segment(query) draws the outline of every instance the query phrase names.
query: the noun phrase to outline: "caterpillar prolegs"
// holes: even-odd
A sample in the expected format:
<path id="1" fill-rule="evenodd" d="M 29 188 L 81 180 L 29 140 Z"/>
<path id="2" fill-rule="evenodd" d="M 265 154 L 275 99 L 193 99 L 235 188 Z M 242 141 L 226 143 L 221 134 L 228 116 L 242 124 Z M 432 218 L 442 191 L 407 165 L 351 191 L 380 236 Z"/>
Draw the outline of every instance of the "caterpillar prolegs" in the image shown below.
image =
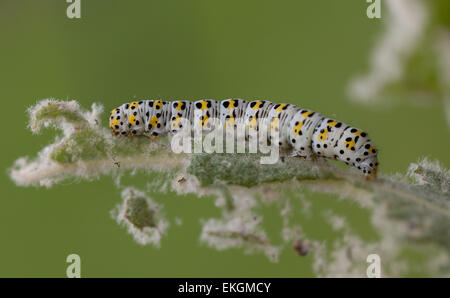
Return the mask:
<path id="1" fill-rule="evenodd" d="M 145 100 L 128 103 L 122 105 L 111 112 L 109 125 L 113 134 L 119 136 L 149 135 L 155 138 L 160 135 L 173 134 L 183 128 L 183 119 L 187 120 L 194 129 L 209 130 L 212 125 L 212 119 L 219 119 L 219 123 L 226 129 L 236 127 L 237 123 L 243 123 L 246 129 L 245 134 L 246 139 L 250 138 L 253 131 L 257 131 L 265 126 L 267 130 L 267 142 L 273 142 L 272 137 L 276 131 L 279 148 L 290 148 L 294 154 L 305 158 L 324 157 L 341 161 L 362 171 L 367 178 L 375 178 L 378 166 L 377 152 L 366 132 L 336 120 L 324 117 L 319 113 L 298 107 L 291 104 L 276 104 L 269 101 L 259 100 L 248 102 L 241 99 L 229 99 L 218 101 L 206 99 L 193 102 L 182 100 L 173 102 L 158 100 Z"/>

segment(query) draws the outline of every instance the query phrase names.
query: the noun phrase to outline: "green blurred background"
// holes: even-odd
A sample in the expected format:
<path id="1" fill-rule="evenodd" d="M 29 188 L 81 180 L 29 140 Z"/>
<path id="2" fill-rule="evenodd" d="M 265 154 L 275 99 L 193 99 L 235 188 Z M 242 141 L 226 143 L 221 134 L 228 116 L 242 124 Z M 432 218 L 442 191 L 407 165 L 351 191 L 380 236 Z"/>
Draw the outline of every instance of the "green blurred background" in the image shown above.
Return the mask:
<path id="1" fill-rule="evenodd" d="M 288 277 L 313 276 L 310 256 L 300 257 L 291 250 L 284 250 L 278 263 L 270 263 L 263 254 L 247 255 L 237 249 L 219 252 L 199 244 L 200 218 L 217 217 L 220 213 L 211 200 L 169 195 L 158 197 L 171 219 L 178 217 L 183 219 L 183 226 L 171 225 L 168 236 L 163 239 L 161 249 L 139 246 L 110 216 L 109 212 L 120 200 L 120 195 L 110 176 L 91 182 L 70 181 L 49 189 L 17 187 L 9 178 L 7 170 L 18 157 L 35 154 L 54 138 L 54 132 L 48 131 L 34 137 L 27 128 L 27 108 L 43 98 L 76 99 L 87 109 L 94 102 L 102 103 L 107 111 L 132 98 L 197 99 L 205 98 L 222 99 L 233 97 L 248 99 L 267 99 L 277 102 L 286 102 L 309 108 L 367 130 L 379 148 L 382 173 L 404 172 L 410 163 L 423 156 L 439 159 L 445 167 L 450 167 L 450 140 L 441 103 L 437 100 L 421 105 L 386 105 L 371 107 L 350 103 L 345 92 L 349 79 L 355 74 L 367 70 L 369 53 L 384 26 L 382 20 L 366 18 L 366 1 L 351 1 L 185 0 L 150 1 L 82 0 L 82 19 L 68 19 L 66 15 L 67 4 L 64 0 L 0 0 L 0 98 L 3 105 L 1 160 L 2 165 L 0 211 L 0 277 L 23 276 L 28 277 L 65 276 L 67 255 L 74 252 L 81 256 L 83 277 L 114 276 L 180 277 L 197 276 L 249 276 Z M 319 223 L 311 224 L 310 231 L 322 233 L 324 238 L 333 237 L 331 229 Z M 349 213 L 356 210 L 339 207 L 332 198 L 318 196 L 318 200 Z M 264 221 L 280 228 L 280 220 L 268 212 Z M 363 227 L 369 226 L 366 214 L 356 214 L 354 218 Z M 135 176 L 127 182 L 145 182 L 148 177 Z M 360 234 L 374 233 L 368 228 Z"/>

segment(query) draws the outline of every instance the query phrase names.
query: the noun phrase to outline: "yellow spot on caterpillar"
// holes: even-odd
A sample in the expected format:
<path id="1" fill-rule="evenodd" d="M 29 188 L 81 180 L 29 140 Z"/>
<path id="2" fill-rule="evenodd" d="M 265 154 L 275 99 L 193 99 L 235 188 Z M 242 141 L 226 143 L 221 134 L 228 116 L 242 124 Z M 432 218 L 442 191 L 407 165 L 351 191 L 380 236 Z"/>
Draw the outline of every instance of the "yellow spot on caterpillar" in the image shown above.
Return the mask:
<path id="1" fill-rule="evenodd" d="M 306 111 L 300 114 L 305 118 L 306 118 L 314 112 L 312 111 Z"/>
<path id="2" fill-rule="evenodd" d="M 263 103 L 262 101 L 257 101 L 253 107 L 251 108 L 254 110 L 258 110 Z"/>
<path id="3" fill-rule="evenodd" d="M 175 128 L 179 128 L 181 119 L 182 118 L 178 115 L 176 115 L 175 118 L 175 120 L 172 120 L 172 126 L 173 130 Z"/>
<path id="4" fill-rule="evenodd" d="M 257 121 L 255 116 L 251 116 L 251 118 L 249 119 L 251 119 L 248 124 L 248 128 L 251 129 L 256 129 L 257 125 Z"/>
<path id="5" fill-rule="evenodd" d="M 205 127 L 207 124 L 209 120 L 209 117 L 206 115 L 204 115 L 201 119 L 200 121 L 201 125 L 201 127 Z"/>
<path id="6" fill-rule="evenodd" d="M 229 100 L 229 102 L 228 100 L 229 104 L 227 108 L 229 110 L 233 110 L 235 107 L 235 100 Z"/>
<path id="7" fill-rule="evenodd" d="M 324 131 L 318 135 L 318 141 L 322 141 L 320 142 L 326 141 L 328 132 L 328 131 L 326 128 L 322 130 Z"/>
<path id="8" fill-rule="evenodd" d="M 225 122 L 225 127 L 228 128 L 233 128 L 235 123 L 235 120 L 233 115 L 229 115 L 229 117 Z"/>
<path id="9" fill-rule="evenodd" d="M 299 121 L 297 125 L 294 126 L 293 131 L 293 135 L 298 135 L 300 132 L 303 125 L 303 122 L 301 121 Z"/>
<path id="10" fill-rule="evenodd" d="M 376 149 L 372 144 L 368 150 L 370 152 L 375 153 L 376 151 Z"/>
<path id="11" fill-rule="evenodd" d="M 149 124 L 150 124 L 152 128 L 156 126 L 159 120 L 159 118 L 155 116 L 152 116 L 152 117 L 149 122 Z"/>
<path id="12" fill-rule="evenodd" d="M 338 123 L 338 121 L 333 121 L 329 123 L 328 122 L 328 126 L 335 127 Z"/>
<path id="13" fill-rule="evenodd" d="M 208 106 L 208 102 L 204 100 L 200 102 L 201 104 L 200 110 L 202 111 L 206 110 Z"/>
<path id="14" fill-rule="evenodd" d="M 136 116 L 134 115 L 130 115 L 129 118 L 129 123 L 134 125 L 136 122 Z"/>
<path id="15" fill-rule="evenodd" d="M 281 112 L 283 109 L 287 104 L 279 104 L 281 105 L 277 108 L 276 109 L 277 112 Z"/>
<path id="16" fill-rule="evenodd" d="M 347 150 L 351 150 L 355 145 L 355 142 L 353 138 L 349 141 L 345 141 L 345 145 Z"/>
<path id="17" fill-rule="evenodd" d="M 162 101 L 157 100 L 157 101 L 154 102 L 154 107 L 156 110 L 160 110 L 162 107 Z"/>
<path id="18" fill-rule="evenodd" d="M 275 131 L 275 130 L 278 126 L 279 119 L 278 117 L 274 117 L 271 122 L 270 125 L 270 129 L 271 131 Z"/>
<path id="19" fill-rule="evenodd" d="M 359 136 L 360 136 L 362 132 L 361 130 L 358 130 L 352 134 Z"/>
<path id="20" fill-rule="evenodd" d="M 129 110 L 133 110 L 137 108 L 139 104 L 138 102 L 132 102 L 129 106 Z"/>
<path id="21" fill-rule="evenodd" d="M 178 100 L 176 110 L 180 111 L 183 104 L 183 102 L 179 101 Z"/>

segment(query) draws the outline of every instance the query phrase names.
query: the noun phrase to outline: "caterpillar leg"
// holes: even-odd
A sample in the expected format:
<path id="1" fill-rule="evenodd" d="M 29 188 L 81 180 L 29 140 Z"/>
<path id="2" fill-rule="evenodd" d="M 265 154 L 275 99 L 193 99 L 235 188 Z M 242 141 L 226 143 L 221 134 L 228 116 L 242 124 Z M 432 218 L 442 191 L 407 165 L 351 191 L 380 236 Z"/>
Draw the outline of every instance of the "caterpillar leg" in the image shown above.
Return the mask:
<path id="1" fill-rule="evenodd" d="M 153 135 L 151 135 L 145 134 L 145 135 L 147 138 L 153 140 L 151 141 L 156 141 L 157 140 L 157 136 Z"/>
<path id="2" fill-rule="evenodd" d="M 297 157 L 303 160 L 307 160 L 307 156 L 299 154 L 298 152 L 295 152 L 290 155 L 293 157 Z"/>
<path id="3" fill-rule="evenodd" d="M 366 173 L 365 178 L 368 181 L 375 180 L 377 178 L 377 174 L 376 170 L 373 171 L 369 173 Z"/>
<path id="4" fill-rule="evenodd" d="M 308 159 L 314 162 L 316 162 L 320 160 L 318 155 L 314 154 L 312 154 L 312 155 L 308 157 Z"/>

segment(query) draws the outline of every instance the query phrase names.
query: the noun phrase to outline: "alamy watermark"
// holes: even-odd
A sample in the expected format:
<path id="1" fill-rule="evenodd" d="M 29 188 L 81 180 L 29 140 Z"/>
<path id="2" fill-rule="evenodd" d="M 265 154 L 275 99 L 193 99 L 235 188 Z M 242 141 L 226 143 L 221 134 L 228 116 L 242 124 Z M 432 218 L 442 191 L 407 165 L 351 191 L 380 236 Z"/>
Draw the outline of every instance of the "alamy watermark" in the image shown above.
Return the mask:
<path id="1" fill-rule="evenodd" d="M 381 0 L 366 0 L 367 3 L 372 3 L 367 7 L 366 12 L 367 17 L 371 19 L 376 18 L 378 19 L 381 18 Z"/>
<path id="2" fill-rule="evenodd" d="M 367 267 L 366 273 L 367 277 L 372 278 L 380 278 L 381 276 L 381 260 L 379 255 L 377 254 L 370 254 L 369 256 L 368 254 L 366 261 L 371 264 Z"/>
<path id="3" fill-rule="evenodd" d="M 66 271 L 66 276 L 69 278 L 80 278 L 81 276 L 81 259 L 79 255 L 77 254 L 71 254 L 67 256 L 66 261 L 66 262 L 70 264 L 67 268 Z"/>
<path id="4" fill-rule="evenodd" d="M 242 119 L 233 119 L 232 125 L 228 125 L 229 122 L 223 123 L 217 118 L 208 118 L 207 123 L 199 121 L 192 124 L 190 120 L 185 118 L 178 118 L 176 123 L 179 130 L 172 131 L 170 144 L 171 148 L 174 153 L 252 153 L 259 153 L 263 155 L 260 160 L 260 164 L 273 164 L 277 162 L 279 158 L 280 146 L 280 138 L 279 129 L 269 125 L 268 119 L 264 118 L 259 118 L 257 123 L 251 123 Z M 194 119 L 200 119 L 199 115 L 194 115 Z"/>
<path id="5" fill-rule="evenodd" d="M 77 18 L 77 19 L 81 18 L 81 0 L 66 0 L 67 3 L 70 3 L 66 10 L 66 14 L 69 19 L 72 19 Z M 381 0 L 366 0 L 367 3 L 371 4 L 367 7 L 366 12 L 367 17 L 371 19 L 376 18 L 381 18 Z"/>
<path id="6" fill-rule="evenodd" d="M 77 19 L 81 18 L 81 0 L 66 0 L 67 3 L 72 3 L 67 7 L 66 12 L 66 14 L 69 19 L 72 19 L 77 18 Z"/>

